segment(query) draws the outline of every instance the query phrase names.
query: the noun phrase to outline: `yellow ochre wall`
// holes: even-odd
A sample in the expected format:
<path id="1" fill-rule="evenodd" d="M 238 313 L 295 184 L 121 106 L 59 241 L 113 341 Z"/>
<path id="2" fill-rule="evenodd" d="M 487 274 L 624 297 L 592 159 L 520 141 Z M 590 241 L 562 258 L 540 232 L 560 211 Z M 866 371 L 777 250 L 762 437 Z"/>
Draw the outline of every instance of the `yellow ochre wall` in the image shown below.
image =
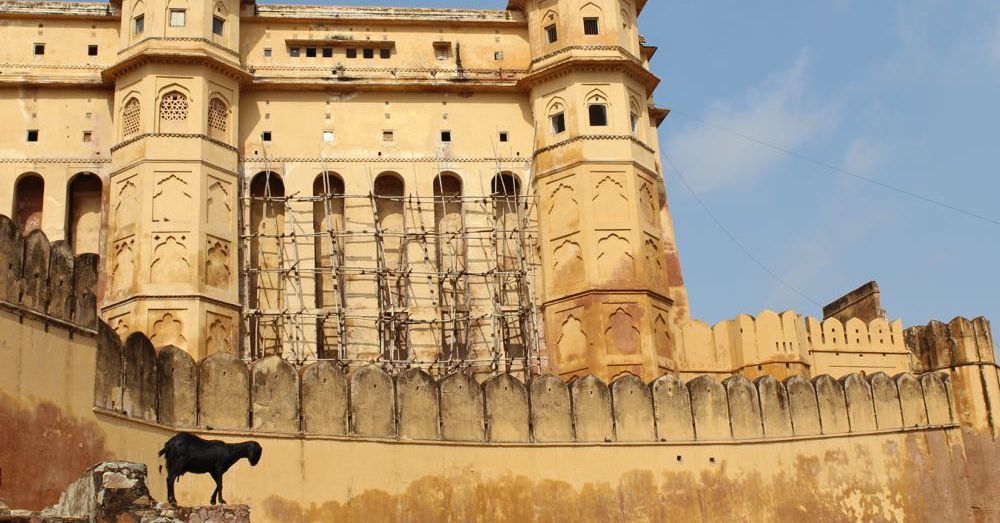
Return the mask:
<path id="1" fill-rule="evenodd" d="M 226 475 L 226 500 L 251 504 L 255 521 L 403 520 L 434 521 L 448 516 L 464 520 L 553 521 L 571 512 L 592 521 L 681 518 L 703 522 L 727 518 L 749 521 L 810 518 L 820 522 L 853 519 L 935 521 L 969 521 L 973 514 L 962 432 L 955 424 L 884 432 L 722 442 L 545 444 L 465 444 L 454 442 L 414 442 L 353 438 L 197 430 L 200 435 L 234 441 L 255 439 L 264 446 L 263 458 L 256 469 L 241 461 Z M 172 431 L 168 427 L 93 409 L 96 336 L 76 331 L 71 340 L 66 330 L 6 310 L 0 313 L 0 330 L 6 334 L 0 343 L 0 411 L 6 428 L 1 454 L 5 475 L 0 497 L 17 507 L 40 508 L 57 500 L 59 490 L 94 460 L 117 459 L 147 463 L 153 496 L 164 499 L 164 478 L 157 468 L 156 452 Z M 178 484 L 179 503 L 205 503 L 213 485 L 207 476 L 185 476 Z"/>

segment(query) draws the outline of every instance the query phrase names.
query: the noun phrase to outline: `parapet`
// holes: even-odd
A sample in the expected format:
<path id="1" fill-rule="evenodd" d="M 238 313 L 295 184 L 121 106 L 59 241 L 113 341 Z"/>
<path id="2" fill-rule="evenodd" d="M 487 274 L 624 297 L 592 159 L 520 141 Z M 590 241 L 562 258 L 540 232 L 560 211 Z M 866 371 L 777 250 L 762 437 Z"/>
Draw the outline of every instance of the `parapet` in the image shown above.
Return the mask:
<path id="1" fill-rule="evenodd" d="M 826 375 L 809 380 L 797 375 L 781 381 L 769 375 L 752 380 L 736 375 L 721 381 L 706 375 L 685 381 L 667 374 L 648 384 L 629 373 L 608 384 L 591 375 L 566 383 L 554 376 L 535 376 L 527 385 L 509 374 L 498 374 L 480 384 L 465 374 L 452 374 L 437 381 L 421 369 L 410 369 L 393 376 L 374 364 L 346 374 L 336 362 L 323 360 L 298 370 L 276 355 L 248 364 L 227 351 L 216 353 L 197 363 L 185 351 L 167 346 L 157 353 L 143 333 L 132 333 L 123 345 L 113 336 L 101 337 L 98 354 L 97 408 L 175 428 L 412 441 L 442 441 L 501 444 L 608 444 L 747 440 L 860 433 L 928 427 L 948 427 L 956 423 L 949 379 L 944 374 L 850 375 L 838 380 Z"/>
<path id="2" fill-rule="evenodd" d="M 920 371 L 935 370 L 942 370 L 952 367 L 979 363 L 992 364 L 996 363 L 996 351 L 989 321 L 982 317 L 971 320 L 961 317 L 957 317 L 946 324 L 939 321 L 931 321 L 925 326 L 917 326 L 906 329 L 904 333 L 906 347 L 915 355 L 915 367 Z"/>
<path id="3" fill-rule="evenodd" d="M 99 267 L 99 258 L 97 254 L 84 254 L 73 256 L 69 243 L 62 240 L 50 242 L 41 230 L 33 230 L 25 236 L 14 222 L 5 216 L 0 215 L 0 283 L 0 306 L 17 313 L 33 316 L 45 322 L 92 332 L 97 328 L 96 290 Z"/>
<path id="4" fill-rule="evenodd" d="M 791 310 L 779 313 L 765 309 L 755 317 L 744 314 L 711 326 L 701 321 L 690 321 L 681 326 L 676 336 L 680 371 L 686 374 L 707 373 L 721 377 L 732 374 L 741 374 L 751 377 L 766 374 L 781 376 L 798 375 L 811 376 L 826 373 L 837 375 L 844 373 L 841 369 L 866 368 L 894 373 L 910 370 L 910 355 L 904 344 L 903 325 L 898 319 L 890 323 L 881 316 L 866 322 L 856 317 L 844 322 L 834 318 L 821 319 L 802 316 Z"/>

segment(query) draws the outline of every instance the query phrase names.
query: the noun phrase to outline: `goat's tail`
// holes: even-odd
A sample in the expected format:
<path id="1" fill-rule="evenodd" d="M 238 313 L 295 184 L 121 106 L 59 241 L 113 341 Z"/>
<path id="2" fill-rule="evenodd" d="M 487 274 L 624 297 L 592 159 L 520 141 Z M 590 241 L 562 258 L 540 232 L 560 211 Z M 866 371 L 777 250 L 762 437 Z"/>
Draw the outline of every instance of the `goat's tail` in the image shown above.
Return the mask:
<path id="1" fill-rule="evenodd" d="M 158 452 L 158 456 L 162 457 L 166 455 L 167 451 L 167 447 L 166 445 Z M 158 468 L 160 473 L 162 474 L 163 464 L 161 461 Z"/>

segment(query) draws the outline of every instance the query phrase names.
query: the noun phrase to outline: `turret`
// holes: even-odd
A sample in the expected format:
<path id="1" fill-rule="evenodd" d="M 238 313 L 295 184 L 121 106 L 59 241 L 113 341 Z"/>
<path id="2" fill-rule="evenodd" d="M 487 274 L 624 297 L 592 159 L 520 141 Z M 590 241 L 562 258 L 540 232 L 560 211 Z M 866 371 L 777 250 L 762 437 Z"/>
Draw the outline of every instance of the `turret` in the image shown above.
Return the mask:
<path id="1" fill-rule="evenodd" d="M 126 0 L 122 8 L 122 50 L 116 63 L 102 74 L 116 85 L 114 104 L 116 126 L 109 202 L 108 291 L 103 308 L 104 315 L 121 336 L 137 331 L 147 332 L 156 346 L 175 345 L 199 358 L 217 350 L 235 351 L 238 345 L 239 306 L 236 263 L 238 239 L 237 112 L 240 84 L 247 76 L 238 63 L 238 3 L 234 0 Z"/>
<path id="2" fill-rule="evenodd" d="M 634 27 L 635 6 L 625 0 L 607 1 L 566 0 L 559 2 L 526 1 L 533 60 L 528 80 L 537 133 L 533 182 L 540 204 L 539 217 L 544 287 L 542 306 L 546 328 L 546 342 L 554 369 L 566 379 L 592 372 L 607 379 L 626 371 L 651 379 L 662 372 L 675 370 L 669 334 L 673 304 L 670 296 L 664 238 L 660 192 L 663 181 L 658 168 L 654 121 L 650 119 L 649 99 L 659 80 L 647 70 L 638 55 L 640 46 Z"/>

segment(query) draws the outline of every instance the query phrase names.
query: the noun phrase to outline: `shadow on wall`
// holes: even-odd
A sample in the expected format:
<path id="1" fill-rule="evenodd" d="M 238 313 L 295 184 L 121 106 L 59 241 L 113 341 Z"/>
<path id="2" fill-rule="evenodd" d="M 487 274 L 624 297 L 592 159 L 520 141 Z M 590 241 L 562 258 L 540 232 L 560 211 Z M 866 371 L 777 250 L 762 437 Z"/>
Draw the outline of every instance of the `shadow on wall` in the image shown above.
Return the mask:
<path id="1" fill-rule="evenodd" d="M 100 324 L 95 401 L 97 407 L 173 427 L 412 440 L 435 440 L 481 442 L 590 442 L 718 441 L 869 432 L 956 424 L 950 382 L 944 374 L 852 375 L 836 380 L 826 374 L 810 381 L 796 375 L 781 382 L 768 375 L 751 381 L 739 375 L 720 381 L 706 375 L 684 382 L 668 374 L 647 385 L 634 375 L 624 375 L 608 385 L 592 375 L 566 384 L 554 376 L 538 376 L 526 386 L 509 374 L 496 375 L 480 385 L 469 375 L 453 374 L 437 381 L 420 369 L 409 369 L 394 378 L 376 365 L 363 366 L 348 377 L 334 361 L 319 361 L 299 370 L 276 355 L 248 364 L 230 353 L 216 353 L 197 363 L 185 352 L 170 345 L 157 352 L 143 333 L 133 333 L 122 344 L 108 325 Z"/>

